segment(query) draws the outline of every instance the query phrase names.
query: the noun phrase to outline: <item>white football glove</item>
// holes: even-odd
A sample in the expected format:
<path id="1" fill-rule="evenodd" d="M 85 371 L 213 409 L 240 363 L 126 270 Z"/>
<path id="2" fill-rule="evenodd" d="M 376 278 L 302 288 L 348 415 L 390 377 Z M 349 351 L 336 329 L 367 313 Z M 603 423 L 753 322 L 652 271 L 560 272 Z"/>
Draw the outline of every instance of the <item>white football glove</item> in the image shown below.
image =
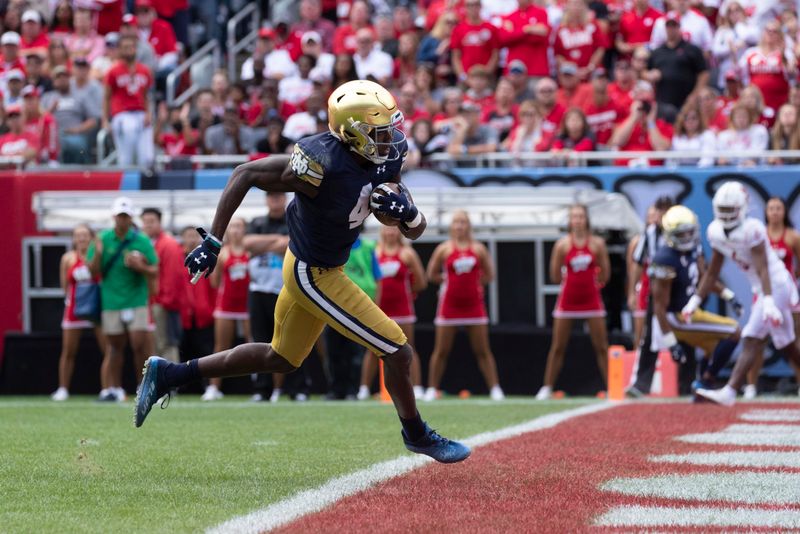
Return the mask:
<path id="1" fill-rule="evenodd" d="M 702 302 L 701 298 L 695 294 L 696 295 L 692 295 L 687 303 L 681 311 L 681 315 L 685 323 L 690 323 L 692 314 L 697 310 Z"/>
<path id="2" fill-rule="evenodd" d="M 783 322 L 783 316 L 782 314 L 775 304 L 773 297 L 770 295 L 764 295 L 763 298 L 762 308 L 764 321 L 769 321 L 772 325 L 777 326 L 781 325 Z"/>

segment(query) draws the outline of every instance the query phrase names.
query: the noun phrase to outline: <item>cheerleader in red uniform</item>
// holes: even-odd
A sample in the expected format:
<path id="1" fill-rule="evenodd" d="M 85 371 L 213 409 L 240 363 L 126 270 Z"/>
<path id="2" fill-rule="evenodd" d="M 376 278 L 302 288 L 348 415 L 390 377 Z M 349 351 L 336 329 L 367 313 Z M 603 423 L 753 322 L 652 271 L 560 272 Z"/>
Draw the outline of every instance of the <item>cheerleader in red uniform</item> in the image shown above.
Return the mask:
<path id="1" fill-rule="evenodd" d="M 607 335 L 605 321 L 606 314 L 599 290 L 608 280 L 610 273 L 610 263 L 608 253 L 603 239 L 591 233 L 587 207 L 577 204 L 569 208 L 569 234 L 556 242 L 551 256 L 550 275 L 552 282 L 561 284 L 561 290 L 553 314 L 553 335 L 545 371 L 544 384 L 536 395 L 536 400 L 545 400 L 552 396 L 553 388 L 563 365 L 565 353 L 574 319 L 587 319 L 592 344 L 595 350 L 598 366 L 605 382 L 607 366 Z"/>
<path id="2" fill-rule="evenodd" d="M 779 197 L 771 197 L 766 204 L 765 216 L 769 241 L 771 246 L 795 280 L 800 270 L 800 234 L 792 227 L 784 201 Z M 763 355 L 762 353 L 747 373 L 747 383 L 744 388 L 743 393 L 744 398 L 749 399 L 755 398 L 757 394 L 757 383 L 763 364 Z M 800 305 L 792 309 L 795 325 L 795 333 L 800 327 Z M 797 382 L 800 385 L 800 369 L 793 366 Z"/>
<path id="3" fill-rule="evenodd" d="M 450 239 L 439 245 L 434 251 L 427 269 L 428 278 L 432 283 L 441 284 L 436 318 L 435 342 L 429 368 L 429 384 L 424 397 L 427 402 L 438 397 L 438 388 L 445 369 L 456 331 L 461 325 L 466 328 L 470 343 L 493 400 L 503 400 L 504 395 L 499 383 L 495 359 L 489 346 L 488 319 L 485 307 L 483 286 L 489 283 L 494 277 L 494 267 L 485 245 L 473 239 L 470 221 L 466 211 L 455 211 L 450 226 Z"/>
<path id="4" fill-rule="evenodd" d="M 81 224 L 73 230 L 72 239 L 72 250 L 67 251 L 61 258 L 60 267 L 60 283 L 65 292 L 65 307 L 62 322 L 62 346 L 59 363 L 59 387 L 50 397 L 55 401 L 66 401 L 69 396 L 69 387 L 73 374 L 75 362 L 75 357 L 78 351 L 82 330 L 86 328 L 93 328 L 101 353 L 105 353 L 105 340 L 100 325 L 74 317 L 76 283 L 93 280 L 85 261 L 86 253 L 91 242 L 94 238 L 94 233 L 89 226 Z"/>
<path id="5" fill-rule="evenodd" d="M 394 320 L 404 332 L 413 351 L 410 373 L 416 399 L 422 398 L 423 394 L 420 363 L 418 355 L 414 347 L 414 327 L 416 320 L 414 301 L 415 295 L 427 287 L 427 281 L 421 261 L 415 250 L 406 243 L 398 227 L 394 226 L 381 226 L 376 252 L 382 275 L 380 282 L 378 304 L 388 317 Z M 374 380 L 377 369 L 377 359 L 368 351 L 362 365 L 361 385 L 357 396 L 360 401 L 370 397 L 370 386 Z"/>
<path id="6" fill-rule="evenodd" d="M 237 321 L 241 321 L 245 339 L 249 338 L 248 290 L 250 281 L 248 267 L 249 255 L 244 246 L 244 239 L 246 231 L 246 221 L 241 218 L 233 218 L 230 223 L 226 232 L 225 243 L 218 258 L 218 264 L 223 268 L 215 269 L 210 278 L 212 287 L 218 288 L 216 304 L 214 314 L 215 353 L 232 348 L 235 342 Z M 224 395 L 220 392 L 221 378 L 211 379 L 203 395 L 201 400 L 218 400 Z"/>

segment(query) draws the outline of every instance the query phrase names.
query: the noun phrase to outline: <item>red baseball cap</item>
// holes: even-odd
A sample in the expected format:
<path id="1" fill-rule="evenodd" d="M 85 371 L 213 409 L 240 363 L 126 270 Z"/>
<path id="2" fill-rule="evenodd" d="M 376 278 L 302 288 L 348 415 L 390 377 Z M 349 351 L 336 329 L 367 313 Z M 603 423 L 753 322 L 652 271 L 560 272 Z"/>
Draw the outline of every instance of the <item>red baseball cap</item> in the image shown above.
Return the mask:
<path id="1" fill-rule="evenodd" d="M 135 8 L 153 8 L 153 5 L 152 0 L 136 0 L 135 3 Z"/>
<path id="2" fill-rule="evenodd" d="M 137 21 L 136 17 L 132 14 L 129 13 L 122 16 L 122 24 L 125 25 L 137 26 Z"/>
<path id="3" fill-rule="evenodd" d="M 39 89 L 33 85 L 26 85 L 21 92 L 22 97 L 39 97 L 40 93 Z"/>
<path id="4" fill-rule="evenodd" d="M 21 115 L 22 111 L 21 105 L 17 104 L 12 104 L 8 106 L 7 106 L 5 111 L 7 116 L 12 114 Z"/>
<path id="5" fill-rule="evenodd" d="M 674 23 L 680 25 L 681 17 L 680 13 L 676 11 L 669 11 L 665 16 L 665 24 Z"/>
<path id="6" fill-rule="evenodd" d="M 273 29 L 269 28 L 261 28 L 258 33 L 258 37 L 262 39 L 274 39 L 278 38 L 276 33 Z"/>

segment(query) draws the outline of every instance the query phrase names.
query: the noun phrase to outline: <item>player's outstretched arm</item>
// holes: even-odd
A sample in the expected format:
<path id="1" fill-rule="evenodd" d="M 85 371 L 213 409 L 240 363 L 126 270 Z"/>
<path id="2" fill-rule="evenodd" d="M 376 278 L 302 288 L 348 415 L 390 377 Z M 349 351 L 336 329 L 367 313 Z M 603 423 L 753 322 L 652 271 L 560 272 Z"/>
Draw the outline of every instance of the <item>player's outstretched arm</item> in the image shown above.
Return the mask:
<path id="1" fill-rule="evenodd" d="M 718 280 L 721 269 L 725 258 L 723 254 L 714 249 L 712 253 L 710 264 L 703 274 L 697 289 L 696 294 L 702 302 L 714 288 Z"/>
<path id="2" fill-rule="evenodd" d="M 313 197 L 318 193 L 315 187 L 297 178 L 289 165 L 290 155 L 273 155 L 265 158 L 243 164 L 236 167 L 227 184 L 218 203 L 212 227 L 211 233 L 216 236 L 224 235 L 231 217 L 239 206 L 250 188 L 255 187 L 270 192 L 300 192 Z"/>

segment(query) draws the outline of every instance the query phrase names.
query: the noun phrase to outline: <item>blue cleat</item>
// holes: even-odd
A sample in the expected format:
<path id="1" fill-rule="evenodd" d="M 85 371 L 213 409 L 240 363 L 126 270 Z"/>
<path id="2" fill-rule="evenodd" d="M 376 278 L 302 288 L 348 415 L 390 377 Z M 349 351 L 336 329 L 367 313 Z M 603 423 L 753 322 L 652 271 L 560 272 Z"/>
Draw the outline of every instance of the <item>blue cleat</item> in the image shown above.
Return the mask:
<path id="1" fill-rule="evenodd" d="M 400 430 L 405 445 L 408 450 L 415 453 L 427 455 L 439 462 L 444 463 L 454 463 L 462 461 L 469 457 L 471 452 L 470 448 L 460 443 L 443 437 L 425 423 L 426 434 L 418 440 L 413 442 L 408 439 L 404 431 Z"/>
<path id="2" fill-rule="evenodd" d="M 134 405 L 134 423 L 137 428 L 141 426 L 152 408 L 162 396 L 169 395 L 169 390 L 164 383 L 163 370 L 169 362 L 163 358 L 156 356 L 151 356 L 145 363 L 143 370 L 143 377 L 140 385 L 137 390 L 137 394 Z M 167 406 L 162 403 L 164 409 Z"/>

